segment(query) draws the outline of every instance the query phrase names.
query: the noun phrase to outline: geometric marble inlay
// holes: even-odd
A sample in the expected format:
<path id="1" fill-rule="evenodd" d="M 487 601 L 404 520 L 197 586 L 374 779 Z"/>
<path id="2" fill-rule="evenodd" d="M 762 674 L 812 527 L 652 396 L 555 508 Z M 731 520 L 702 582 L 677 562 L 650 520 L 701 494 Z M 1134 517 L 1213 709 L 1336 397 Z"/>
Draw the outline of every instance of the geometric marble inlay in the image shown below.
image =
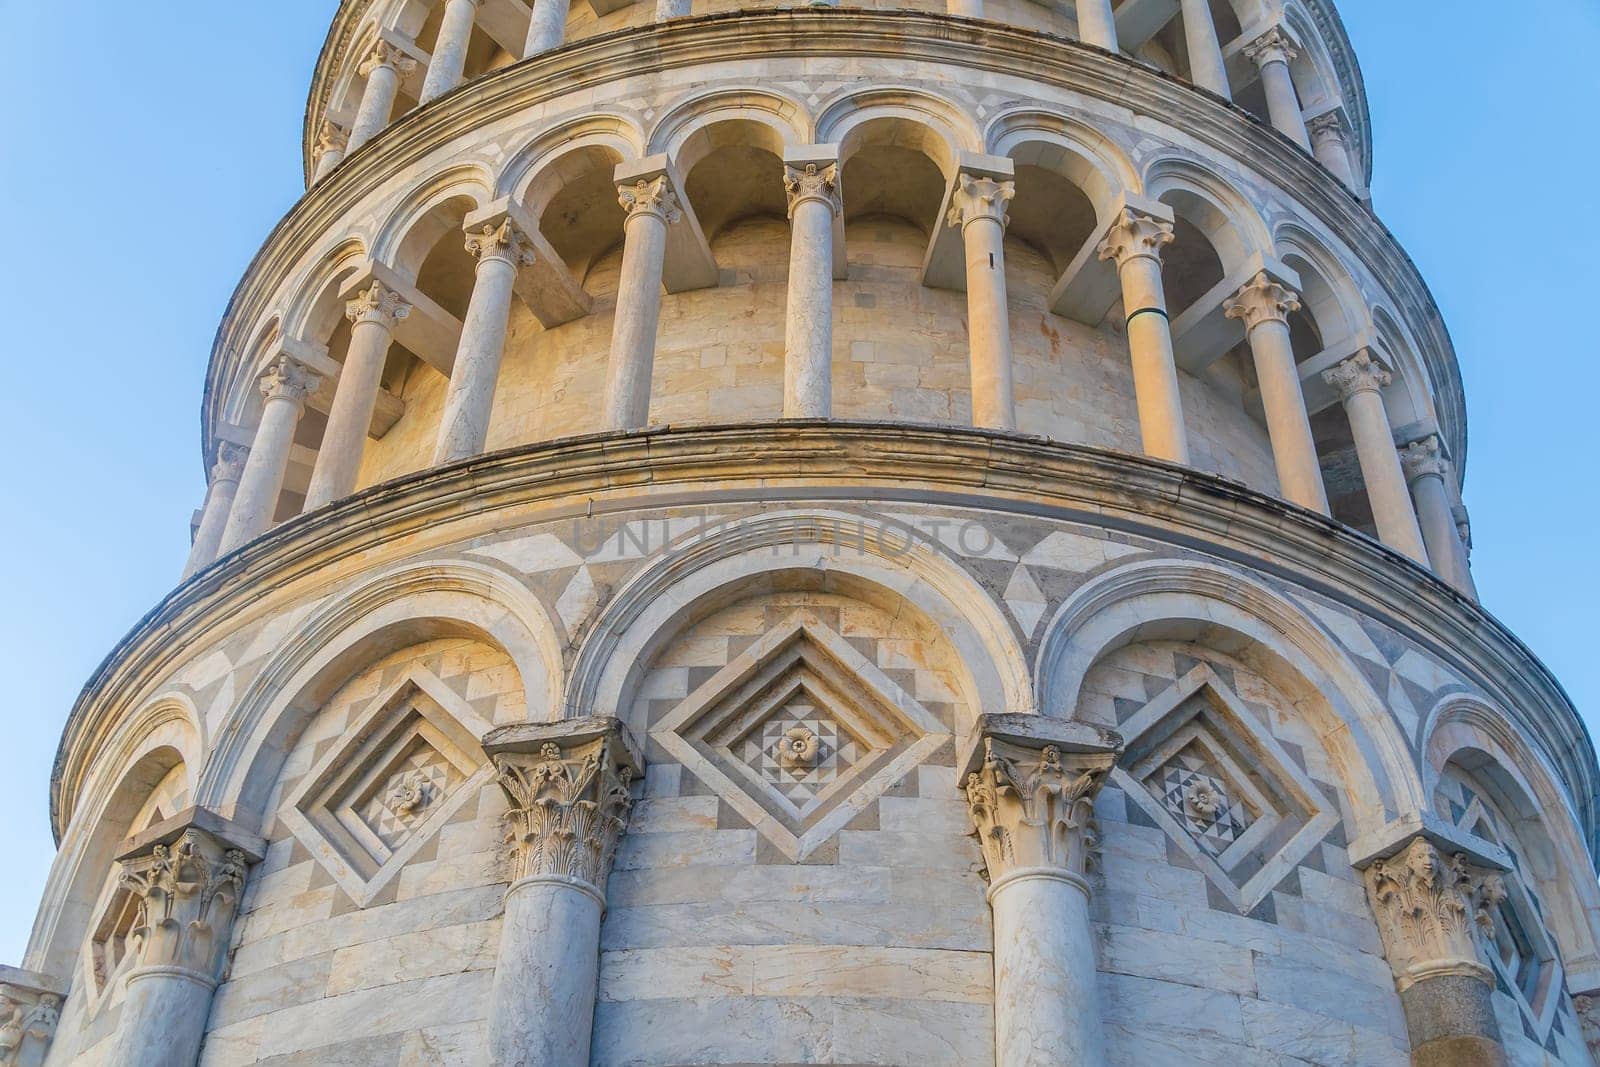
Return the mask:
<path id="1" fill-rule="evenodd" d="M 940 721 L 850 644 L 806 611 L 791 616 L 721 670 L 657 723 L 650 736 L 791 859 L 801 861 L 951 737 Z"/>
<path id="2" fill-rule="evenodd" d="M 1118 727 L 1128 738 L 1126 751 L 1112 778 L 1135 806 L 1156 823 L 1241 913 L 1253 910 L 1338 824 L 1339 814 L 1277 740 L 1210 667 L 1202 663 Z"/>
<path id="3" fill-rule="evenodd" d="M 493 778 L 493 770 L 477 741 L 493 727 L 441 680 L 424 668 L 416 667 L 373 702 L 371 710 L 354 723 L 299 784 L 279 814 L 286 826 L 358 905 L 368 905 L 424 844 Z"/>

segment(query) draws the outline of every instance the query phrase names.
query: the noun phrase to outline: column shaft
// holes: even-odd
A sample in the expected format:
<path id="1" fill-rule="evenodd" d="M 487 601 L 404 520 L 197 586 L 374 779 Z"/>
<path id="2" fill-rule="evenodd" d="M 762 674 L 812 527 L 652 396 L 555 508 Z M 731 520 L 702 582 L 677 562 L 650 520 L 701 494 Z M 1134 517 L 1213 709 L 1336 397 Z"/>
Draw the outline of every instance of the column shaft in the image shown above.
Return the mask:
<path id="1" fill-rule="evenodd" d="M 361 65 L 358 71 L 368 79 L 348 139 L 347 153 L 353 153 L 388 125 L 399 90 L 402 75 L 415 69 L 416 61 L 403 54 L 391 44 L 380 41 L 371 54 Z"/>
<path id="2" fill-rule="evenodd" d="M 592 886 L 559 879 L 525 879 L 512 886 L 506 897 L 500 949 L 492 988 L 489 1033 L 490 1061 L 496 1067 L 538 1067 L 564 1064 L 583 1065 L 589 1063 L 592 1022 L 597 992 L 598 948 L 603 905 Z"/>
<path id="3" fill-rule="evenodd" d="M 475 281 L 450 382 L 434 458 L 436 466 L 481 454 L 487 442 L 495 394 L 506 342 L 511 308 L 519 265 L 529 257 L 525 243 L 509 221 L 468 238 L 468 247 L 478 258 Z"/>
<path id="4" fill-rule="evenodd" d="M 219 447 L 219 458 L 213 469 L 200 524 L 196 532 L 183 574 L 186 579 L 216 560 L 222 539 L 234 502 L 248 453 L 238 446 L 226 443 Z"/>
<path id="5" fill-rule="evenodd" d="M 1293 80 L 1290 63 L 1299 53 L 1280 29 L 1271 29 L 1244 48 L 1246 56 L 1258 64 L 1268 105 L 1269 117 L 1274 127 L 1310 152 L 1311 144 L 1301 105 Z"/>
<path id="6" fill-rule="evenodd" d="M 989 892 L 994 924 L 996 1067 L 1096 1067 L 1105 1063 L 1099 1011 L 1093 929 L 1089 915 L 1086 884 L 1052 871 L 1021 871 L 1006 878 Z"/>
<path id="7" fill-rule="evenodd" d="M 1125 208 L 1098 251 L 1101 259 L 1114 259 L 1118 267 L 1126 316 L 1126 326 L 1144 451 L 1150 456 L 1182 464 L 1191 462 L 1159 257 L 1161 250 L 1174 239 L 1172 223 Z"/>
<path id="8" fill-rule="evenodd" d="M 353 324 L 347 351 L 305 501 L 305 510 L 310 511 L 350 494 L 355 488 L 396 322 L 410 314 L 410 305 L 376 281 L 347 305 L 347 316 Z"/>
<path id="9" fill-rule="evenodd" d="M 175 974 L 153 969 L 131 973 L 128 978 L 113 1062 L 122 1067 L 175 1067 L 197 1064 L 216 984 L 194 974 Z"/>
<path id="10" fill-rule="evenodd" d="M 1349 189 L 1359 189 L 1360 183 L 1356 177 L 1349 149 L 1345 139 L 1343 123 L 1336 111 L 1320 115 L 1308 125 L 1314 157 Z"/>
<path id="11" fill-rule="evenodd" d="M 534 0 L 524 56 L 531 57 L 560 47 L 564 41 L 569 9 L 569 0 Z"/>
<path id="12" fill-rule="evenodd" d="M 785 391 L 784 418 L 829 418 L 832 413 L 833 230 L 837 202 L 837 167 L 811 164 L 804 169 L 786 166 L 786 185 L 790 199 L 791 241 L 786 317 Z"/>
<path id="13" fill-rule="evenodd" d="M 324 121 L 315 147 L 316 159 L 312 182 L 320 181 L 342 161 L 348 149 L 348 135 L 331 121 Z"/>
<path id="14" fill-rule="evenodd" d="M 1466 596 L 1476 598 L 1476 589 L 1454 511 L 1449 490 L 1445 480 L 1451 469 L 1436 437 L 1407 446 L 1401 459 L 1410 485 L 1429 562 L 1437 575 Z"/>
<path id="15" fill-rule="evenodd" d="M 960 174 L 947 223 L 962 228 L 968 305 L 973 422 L 977 427 L 1009 431 L 1016 429 L 1012 354 L 1003 244 L 1007 204 L 1015 192 L 1014 182 Z"/>
<path id="16" fill-rule="evenodd" d="M 1208 0 L 1180 0 L 1191 78 L 1197 85 L 1225 98 L 1231 99 L 1231 90 L 1224 60 Z"/>
<path id="17" fill-rule="evenodd" d="M 666 178 L 662 177 L 619 189 L 624 206 L 628 210 L 603 413 L 603 426 L 610 430 L 630 430 L 644 427 L 648 420 L 653 364 L 662 295 L 662 282 L 669 222 L 679 217 L 675 196 Z"/>
<path id="18" fill-rule="evenodd" d="M 317 377 L 283 356 L 263 376 L 262 385 L 266 400 L 218 551 L 220 557 L 265 532 L 272 524 L 286 473 L 295 432 L 306 398 L 319 384 Z"/>
<path id="19" fill-rule="evenodd" d="M 1391 382 L 1393 376 L 1365 350 L 1324 373 L 1322 378 L 1338 392 L 1349 420 L 1369 501 L 1379 536 L 1383 542 L 1427 567 L 1428 559 L 1380 390 Z"/>
<path id="20" fill-rule="evenodd" d="M 1112 52 L 1120 51 L 1111 0 L 1077 0 L 1077 17 L 1080 40 Z"/>
<path id="21" fill-rule="evenodd" d="M 462 78 L 479 0 L 446 0 L 442 20 L 420 96 L 420 103 L 425 104 L 457 87 Z"/>

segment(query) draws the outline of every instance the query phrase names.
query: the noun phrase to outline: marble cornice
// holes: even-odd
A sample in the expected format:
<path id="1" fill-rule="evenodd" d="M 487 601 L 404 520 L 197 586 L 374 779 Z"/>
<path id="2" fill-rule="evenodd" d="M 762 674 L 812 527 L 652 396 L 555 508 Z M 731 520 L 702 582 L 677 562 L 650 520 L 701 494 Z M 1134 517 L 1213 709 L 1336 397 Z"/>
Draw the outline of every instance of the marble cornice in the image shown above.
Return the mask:
<path id="1" fill-rule="evenodd" d="M 78 788 L 117 724 L 149 698 L 191 651 L 191 634 L 216 640 L 271 613 L 325 594 L 363 570 L 440 550 L 466 539 L 528 523 L 555 521 L 595 512 L 738 500 L 905 499 L 1086 523 L 1190 549 L 1292 582 L 1390 626 L 1481 687 L 1533 741 L 1566 782 L 1588 839 L 1593 839 L 1595 791 L 1600 779 L 1589 738 L 1568 697 L 1542 663 L 1496 619 L 1409 559 L 1336 522 L 1218 477 L 1130 454 L 985 431 L 878 423 L 739 423 L 581 437 L 511 449 L 385 483 L 283 524 L 196 575 L 168 595 L 115 647 L 84 688 L 65 726 L 50 784 L 52 824 L 59 838 L 72 814 Z"/>
<path id="2" fill-rule="evenodd" d="M 310 243 L 320 240 L 378 184 L 453 138 L 557 96 L 576 93 L 624 77 L 755 53 L 774 58 L 825 55 L 922 60 L 1032 78 L 1107 100 L 1163 122 L 1249 166 L 1345 239 L 1396 304 L 1396 311 L 1411 328 L 1433 384 L 1439 422 L 1460 477 L 1464 477 L 1467 443 L 1465 401 L 1453 345 L 1430 289 L 1391 231 L 1317 162 L 1284 136 L 1242 109 L 1170 76 L 1093 47 L 1040 32 L 931 14 L 814 8 L 717 14 L 631 28 L 576 41 L 563 48 L 485 75 L 402 117 L 314 186 L 274 229 L 251 264 L 230 302 L 214 343 L 202 411 L 206 461 L 211 462 L 222 401 L 239 370 L 235 363 L 280 280 Z"/>

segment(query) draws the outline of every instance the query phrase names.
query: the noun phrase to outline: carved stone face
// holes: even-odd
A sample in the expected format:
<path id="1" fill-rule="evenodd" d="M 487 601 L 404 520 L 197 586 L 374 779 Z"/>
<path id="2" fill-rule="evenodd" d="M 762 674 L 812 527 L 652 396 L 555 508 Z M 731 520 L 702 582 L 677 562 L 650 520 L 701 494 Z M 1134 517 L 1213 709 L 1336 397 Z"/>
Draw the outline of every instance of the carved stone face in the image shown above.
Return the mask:
<path id="1" fill-rule="evenodd" d="M 778 759 L 781 766 L 787 769 L 815 767 L 820 754 L 820 739 L 812 730 L 804 726 L 797 726 L 787 730 L 778 748 Z"/>

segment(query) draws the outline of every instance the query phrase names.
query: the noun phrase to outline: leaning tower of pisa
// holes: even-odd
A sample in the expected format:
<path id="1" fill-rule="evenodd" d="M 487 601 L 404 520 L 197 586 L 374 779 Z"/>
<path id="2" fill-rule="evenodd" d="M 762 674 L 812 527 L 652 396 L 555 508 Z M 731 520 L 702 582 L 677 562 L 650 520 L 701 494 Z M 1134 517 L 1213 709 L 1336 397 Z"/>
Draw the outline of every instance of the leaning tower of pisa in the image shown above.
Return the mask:
<path id="1" fill-rule="evenodd" d="M 186 575 L 105 659 L 69 715 L 50 786 L 58 853 L 22 966 L 0 969 L 0 1064 L 297 1065 L 1088 1067 L 1591 1065 L 1600 1031 L 1600 888 L 1593 865 L 1600 777 L 1587 733 L 1554 677 L 1476 601 L 1460 487 L 1468 430 L 1452 344 L 1424 282 L 1370 204 L 1371 136 L 1360 72 L 1332 0 L 909 0 L 860 6 L 692 0 L 342 0 L 313 76 L 305 126 L 306 194 L 266 239 L 225 312 L 205 380 L 202 444 L 210 478 Z"/>

